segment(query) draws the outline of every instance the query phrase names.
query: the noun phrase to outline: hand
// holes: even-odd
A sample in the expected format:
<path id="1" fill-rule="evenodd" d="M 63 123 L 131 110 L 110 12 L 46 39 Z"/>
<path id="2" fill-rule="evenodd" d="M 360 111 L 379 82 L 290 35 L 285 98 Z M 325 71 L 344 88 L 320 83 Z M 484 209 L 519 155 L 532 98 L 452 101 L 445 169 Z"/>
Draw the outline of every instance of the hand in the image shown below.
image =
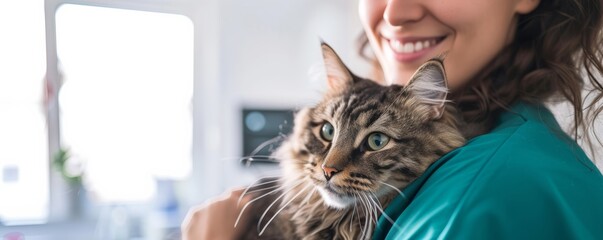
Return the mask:
<path id="1" fill-rule="evenodd" d="M 194 207 L 190 209 L 181 226 L 182 236 L 182 240 L 201 240 L 206 239 L 210 240 L 219 239 L 225 240 L 240 239 L 249 227 L 249 217 L 246 211 L 241 217 L 235 229 L 234 225 L 240 212 L 247 202 L 251 200 L 250 196 L 245 197 L 238 203 L 240 197 L 245 189 L 236 189 L 227 192 L 222 196 L 212 200 L 205 204 L 198 207 Z"/>

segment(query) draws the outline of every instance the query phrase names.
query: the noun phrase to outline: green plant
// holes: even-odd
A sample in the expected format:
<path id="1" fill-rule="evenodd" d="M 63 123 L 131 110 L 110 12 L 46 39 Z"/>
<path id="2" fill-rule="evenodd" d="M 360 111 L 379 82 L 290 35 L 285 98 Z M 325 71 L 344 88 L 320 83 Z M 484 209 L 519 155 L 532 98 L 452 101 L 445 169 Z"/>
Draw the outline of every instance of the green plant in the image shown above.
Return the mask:
<path id="1" fill-rule="evenodd" d="M 66 181 L 72 184 L 76 184 L 81 183 L 82 179 L 82 174 L 81 172 L 77 173 L 70 172 L 69 169 L 68 165 L 70 160 L 71 160 L 71 155 L 68 149 L 64 149 L 62 148 L 57 152 L 55 153 L 52 160 L 52 164 L 56 170 L 58 170 Z"/>

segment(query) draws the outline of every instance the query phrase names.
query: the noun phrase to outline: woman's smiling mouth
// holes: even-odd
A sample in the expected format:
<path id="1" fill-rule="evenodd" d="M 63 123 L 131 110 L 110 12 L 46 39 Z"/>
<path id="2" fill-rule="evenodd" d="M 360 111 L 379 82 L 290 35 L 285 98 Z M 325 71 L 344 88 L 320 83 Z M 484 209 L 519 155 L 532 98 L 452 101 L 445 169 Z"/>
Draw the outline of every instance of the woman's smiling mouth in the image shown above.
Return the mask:
<path id="1" fill-rule="evenodd" d="M 386 51 L 395 59 L 400 62 L 412 62 L 420 59 L 427 60 L 423 57 L 428 53 L 447 37 L 442 35 L 442 37 L 422 38 L 412 38 L 390 39 L 383 37 L 389 47 Z"/>

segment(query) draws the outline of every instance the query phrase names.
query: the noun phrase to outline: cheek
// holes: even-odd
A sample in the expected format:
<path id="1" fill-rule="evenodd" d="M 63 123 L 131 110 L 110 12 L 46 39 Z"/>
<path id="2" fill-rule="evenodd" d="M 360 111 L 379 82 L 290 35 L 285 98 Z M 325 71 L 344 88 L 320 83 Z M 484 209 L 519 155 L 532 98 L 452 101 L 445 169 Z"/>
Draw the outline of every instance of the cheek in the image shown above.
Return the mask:
<path id="1" fill-rule="evenodd" d="M 376 32 L 376 28 L 379 23 L 383 18 L 383 14 L 388 1 L 385 0 L 359 0 L 359 15 L 360 19 L 365 31 L 370 35 L 374 35 Z"/>
<path id="2" fill-rule="evenodd" d="M 491 6 L 485 7 L 481 6 L 482 11 L 463 11 L 459 14 L 444 14 L 440 15 L 455 31 L 451 46 L 445 61 L 449 86 L 453 90 L 460 88 L 470 81 L 474 77 L 494 59 L 512 40 L 514 35 L 516 23 L 516 17 L 513 10 L 503 8 L 495 11 Z"/>
<path id="3" fill-rule="evenodd" d="M 455 44 L 459 46 L 453 51 L 450 52 L 445 61 L 449 87 L 453 90 L 455 90 L 463 87 L 481 71 L 489 65 L 504 48 L 507 44 L 504 40 L 505 35 L 501 35 L 500 38 L 492 38 L 480 36 L 464 41 L 461 37 Z"/>

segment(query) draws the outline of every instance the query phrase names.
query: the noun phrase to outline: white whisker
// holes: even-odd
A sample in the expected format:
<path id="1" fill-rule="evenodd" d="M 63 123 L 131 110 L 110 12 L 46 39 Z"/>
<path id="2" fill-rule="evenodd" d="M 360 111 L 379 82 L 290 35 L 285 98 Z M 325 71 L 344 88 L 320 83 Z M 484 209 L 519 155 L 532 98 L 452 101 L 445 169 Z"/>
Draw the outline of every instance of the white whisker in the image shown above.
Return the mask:
<path id="1" fill-rule="evenodd" d="M 248 194 L 256 192 L 259 192 L 272 189 L 280 187 L 281 186 L 269 186 L 271 187 L 262 188 L 249 191 L 246 193 Z"/>
<path id="2" fill-rule="evenodd" d="M 359 239 L 362 239 L 362 237 L 364 234 L 364 228 L 361 221 L 362 221 L 360 210 L 361 210 L 360 207 L 362 207 L 362 202 L 360 201 L 359 200 L 358 194 L 355 192 L 354 193 L 356 199 L 355 203 L 357 204 L 354 206 L 358 206 L 356 205 L 360 204 L 359 209 L 356 213 L 357 213 L 358 223 L 359 221 L 358 226 L 361 227 L 362 233 Z"/>
<path id="3" fill-rule="evenodd" d="M 359 221 L 358 225 L 359 227 L 362 226 L 361 219 L 362 221 L 360 214 L 360 210 L 359 210 L 357 211 L 356 212 L 356 216 L 358 219 L 358 223 Z M 355 210 L 358 203 L 358 201 L 356 201 L 356 206 L 355 204 L 354 208 Z"/>
<path id="4" fill-rule="evenodd" d="M 366 229 L 364 238 L 367 239 L 369 238 L 370 231 L 370 227 L 372 220 L 372 212 L 369 203 L 363 200 L 363 202 L 365 202 L 366 207 L 365 226 Z M 363 199 L 362 196 L 363 195 L 360 195 L 361 199 Z"/>
<path id="5" fill-rule="evenodd" d="M 373 206 L 374 204 L 365 193 L 364 195 L 363 193 L 363 197 L 369 204 L 369 208 L 371 211 L 371 222 L 376 224 L 376 219 L 377 221 L 378 215 L 377 210 Z"/>
<path id="6" fill-rule="evenodd" d="M 385 182 L 381 181 L 378 181 L 383 184 L 384 184 L 384 185 L 389 187 L 393 189 L 397 192 L 398 192 L 398 194 L 406 199 L 407 197 L 403 194 L 405 193 L 400 192 L 402 191 L 400 190 L 394 186 Z"/>
<path id="7" fill-rule="evenodd" d="M 261 181 L 262 180 L 269 178 L 274 178 L 279 176 L 270 176 L 268 177 L 263 177 L 255 181 L 246 188 L 239 198 L 237 204 L 237 206 L 241 204 L 240 203 L 242 199 L 247 193 L 251 187 L 264 185 L 266 184 L 273 183 L 279 181 L 279 179 L 274 180 L 259 184 L 255 185 L 256 183 Z"/>
<path id="8" fill-rule="evenodd" d="M 261 236 L 265 230 L 278 214 L 284 209 L 295 199 L 301 194 L 305 192 L 305 190 L 312 186 L 310 185 L 306 187 L 300 191 L 279 209 L 274 215 L 266 224 L 259 234 Z M 260 220 L 261 222 L 261 219 Z"/>
<path id="9" fill-rule="evenodd" d="M 259 161 L 266 160 L 274 162 L 278 162 L 283 160 L 283 159 L 273 155 L 250 155 L 248 156 L 241 157 L 240 156 L 239 161 L 247 160 L 245 161 L 255 161 L 253 160 Z"/>
<path id="10" fill-rule="evenodd" d="M 234 161 L 241 162 L 248 166 L 249 166 L 250 163 L 255 161 L 259 162 L 263 162 L 278 163 L 282 161 L 282 159 L 276 156 L 270 155 L 248 155 L 246 156 L 234 156 L 224 157 L 220 158 L 220 160 L 225 161 Z"/>
<path id="11" fill-rule="evenodd" d="M 263 159 L 268 158 L 277 160 L 281 160 L 277 157 L 272 155 L 250 155 L 248 156 L 243 157 L 240 159 L 245 158 L 261 158 Z"/>
<path id="12" fill-rule="evenodd" d="M 299 206 L 302 206 L 308 204 L 310 199 L 317 190 L 316 187 L 314 187 L 311 193 L 307 195 L 304 199 L 303 201 L 302 199 L 302 204 Z"/>
<path id="13" fill-rule="evenodd" d="M 271 208 L 274 204 L 275 204 L 283 197 L 288 193 L 294 190 L 295 190 L 295 188 L 304 183 L 302 182 L 301 182 L 288 189 L 290 190 L 285 191 L 270 204 L 263 213 L 258 221 L 258 226 L 257 224 L 258 231 L 259 231 L 261 224 L 262 221 L 267 213 Z M 307 189 L 307 187 L 303 189 Z M 300 192 L 302 192 L 301 190 Z"/>
<path id="14" fill-rule="evenodd" d="M 377 209 L 381 212 L 382 216 L 384 216 L 391 224 L 397 228 L 401 229 L 402 228 L 398 226 L 393 219 L 388 216 L 384 211 L 383 207 L 381 206 L 380 202 L 377 197 L 374 193 L 371 193 L 373 196 L 374 197 L 373 202 L 375 202 Z M 374 201 L 376 200 L 377 202 Z"/>
<path id="15" fill-rule="evenodd" d="M 373 198 L 367 194 L 366 197 L 367 199 L 373 203 L 374 209 L 375 222 L 376 224 L 379 218 L 379 214 L 378 209 L 380 212 L 384 212 L 381 209 L 380 204 L 376 203 Z"/>
<path id="16" fill-rule="evenodd" d="M 363 199 L 361 198 L 360 193 L 356 193 L 356 198 L 359 200 L 363 207 L 364 213 L 364 218 L 365 216 L 364 222 L 364 226 L 362 226 L 362 234 L 360 238 L 358 239 L 365 239 L 368 233 L 367 232 L 369 223 L 367 222 L 368 220 L 369 211 Z"/>
<path id="17" fill-rule="evenodd" d="M 356 208 L 357 202 L 354 202 L 353 210 L 351 216 L 349 228 L 349 232 L 352 232 L 353 221 L 354 219 L 354 215 L 356 212 Z"/>
<path id="18" fill-rule="evenodd" d="M 377 223 L 378 215 L 377 211 L 373 205 L 376 204 L 372 201 L 371 201 L 369 196 L 365 193 L 364 192 L 361 196 L 368 204 L 369 205 L 370 213 L 369 217 L 370 217 L 369 223 L 372 223 L 376 224 Z M 368 233 L 372 233 L 373 229 L 373 225 L 371 224 L 369 224 L 368 227 Z M 369 237 L 371 236 L 366 236 Z"/>
<path id="19" fill-rule="evenodd" d="M 347 214 L 346 213 L 342 213 L 340 218 L 334 223 L 335 226 L 339 226 L 339 223 L 340 225 L 343 219 Z"/>
<path id="20" fill-rule="evenodd" d="M 253 199 L 246 203 L 242 209 L 241 210 L 238 216 L 234 226 L 236 227 L 238 224 L 243 213 L 248 206 L 252 203 L 270 194 L 272 194 L 276 192 L 281 189 L 280 187 L 278 188 L 260 196 Z M 300 180 L 299 182 L 301 182 Z"/>
<path id="21" fill-rule="evenodd" d="M 305 197 L 299 205 L 299 207 L 300 209 L 305 206 L 309 203 L 310 199 L 317 190 L 315 186 L 310 193 Z M 291 220 L 292 220 L 296 218 L 301 214 L 305 212 L 303 211 L 297 211 L 291 216 Z"/>
<path id="22" fill-rule="evenodd" d="M 241 210 L 238 216 L 234 226 L 236 227 L 237 226 L 240 219 L 242 215 L 242 214 L 249 205 L 254 202 L 262 198 L 279 190 L 280 189 L 276 189 L 272 191 L 258 197 L 246 203 L 242 209 Z"/>
<path id="23" fill-rule="evenodd" d="M 267 146 L 283 139 L 283 137 L 279 135 L 275 137 L 264 142 L 254 149 L 250 155 L 253 156 L 255 155 Z"/>

